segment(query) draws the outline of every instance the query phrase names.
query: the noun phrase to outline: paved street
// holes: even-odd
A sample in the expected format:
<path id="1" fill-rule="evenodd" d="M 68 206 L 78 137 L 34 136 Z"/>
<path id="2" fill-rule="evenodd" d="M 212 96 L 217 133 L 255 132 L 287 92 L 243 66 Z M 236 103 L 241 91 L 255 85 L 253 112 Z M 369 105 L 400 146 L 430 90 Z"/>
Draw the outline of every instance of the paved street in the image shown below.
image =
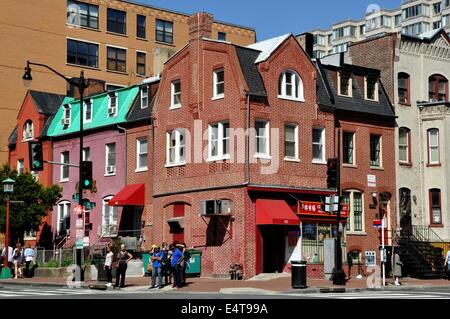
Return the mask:
<path id="1" fill-rule="evenodd" d="M 101 290 L 81 288 L 82 289 L 74 289 L 58 287 L 25 286 L 11 285 L 5 285 L 0 288 L 0 299 L 15 298 L 66 299 L 174 299 L 450 299 L 450 287 L 446 288 L 435 288 L 403 290 L 394 289 L 392 290 L 372 290 L 343 292 L 321 293 L 315 293 L 298 291 L 292 292 L 278 292 L 267 290 L 251 288 L 231 289 L 222 289 L 218 292 L 201 292 L 177 291 L 168 287 L 161 290 L 138 287 L 131 289 L 130 288 L 119 290 Z"/>

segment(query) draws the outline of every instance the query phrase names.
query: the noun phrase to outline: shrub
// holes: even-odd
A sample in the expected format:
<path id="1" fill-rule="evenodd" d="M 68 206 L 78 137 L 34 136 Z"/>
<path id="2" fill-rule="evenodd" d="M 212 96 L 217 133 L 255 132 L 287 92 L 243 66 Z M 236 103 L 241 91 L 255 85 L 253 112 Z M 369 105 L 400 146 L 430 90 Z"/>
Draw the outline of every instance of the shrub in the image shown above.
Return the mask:
<path id="1" fill-rule="evenodd" d="M 67 267 L 73 264 L 74 264 L 74 260 L 70 257 L 65 257 L 62 261 L 61 263 L 61 267 Z"/>
<path id="2" fill-rule="evenodd" d="M 45 265 L 44 263 L 43 267 L 48 268 L 57 268 L 59 266 L 57 261 L 53 259 L 49 260 Z"/>

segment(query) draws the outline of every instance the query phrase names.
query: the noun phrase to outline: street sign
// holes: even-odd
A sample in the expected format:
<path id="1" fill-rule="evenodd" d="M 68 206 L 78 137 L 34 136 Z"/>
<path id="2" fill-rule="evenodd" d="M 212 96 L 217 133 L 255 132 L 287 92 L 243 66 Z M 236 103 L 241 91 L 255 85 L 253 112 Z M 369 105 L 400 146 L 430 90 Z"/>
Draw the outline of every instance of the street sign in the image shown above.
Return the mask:
<path id="1" fill-rule="evenodd" d="M 83 229 L 77 229 L 76 232 L 76 237 L 77 241 L 81 239 L 82 240 L 84 236 L 85 233 Z"/>
<path id="2" fill-rule="evenodd" d="M 84 241 L 83 236 L 81 239 L 77 239 L 76 244 L 76 249 L 83 249 L 84 245 Z"/>
<path id="3" fill-rule="evenodd" d="M 376 187 L 376 175 L 367 175 L 367 179 L 368 187 Z"/>
<path id="4" fill-rule="evenodd" d="M 381 228 L 382 226 L 382 220 L 380 219 L 375 219 L 377 220 L 373 220 L 373 227 L 376 228 Z"/>
<path id="5" fill-rule="evenodd" d="M 76 228 L 83 228 L 83 219 L 77 219 L 76 222 Z"/>
<path id="6" fill-rule="evenodd" d="M 73 201 L 77 203 L 78 202 L 79 194 L 77 193 L 72 195 Z"/>
<path id="7" fill-rule="evenodd" d="M 74 208 L 74 213 L 76 216 L 81 215 L 83 215 L 84 211 L 83 207 L 80 205 L 75 205 Z"/>

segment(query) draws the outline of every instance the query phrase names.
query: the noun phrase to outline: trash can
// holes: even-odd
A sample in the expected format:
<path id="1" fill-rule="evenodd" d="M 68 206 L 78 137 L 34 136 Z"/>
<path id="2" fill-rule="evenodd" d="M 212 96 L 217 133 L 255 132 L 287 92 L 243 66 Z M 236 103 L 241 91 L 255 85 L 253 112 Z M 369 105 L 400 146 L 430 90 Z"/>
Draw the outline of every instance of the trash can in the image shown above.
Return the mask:
<path id="1" fill-rule="evenodd" d="M 202 251 L 200 250 L 189 250 L 190 260 L 189 258 L 186 270 L 186 276 L 193 277 L 200 277 L 201 271 L 201 259 Z"/>
<path id="2" fill-rule="evenodd" d="M 151 274 L 147 271 L 149 262 L 150 260 L 150 252 L 142 252 L 142 257 L 144 272 L 145 277 L 149 277 Z"/>
<path id="3" fill-rule="evenodd" d="M 291 282 L 292 288 L 300 288 L 302 289 L 307 288 L 306 281 L 306 261 L 291 261 L 292 268 L 291 269 Z"/>

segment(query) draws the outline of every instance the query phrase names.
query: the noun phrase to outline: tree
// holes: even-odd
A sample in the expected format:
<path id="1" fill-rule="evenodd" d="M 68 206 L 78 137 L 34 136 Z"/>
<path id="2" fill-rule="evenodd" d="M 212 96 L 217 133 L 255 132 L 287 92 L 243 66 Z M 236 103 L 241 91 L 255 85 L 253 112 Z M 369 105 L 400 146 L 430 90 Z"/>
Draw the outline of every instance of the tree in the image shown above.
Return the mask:
<path id="1" fill-rule="evenodd" d="M 0 170 L 0 180 L 2 181 L 8 178 L 15 180 L 13 193 L 9 196 L 11 201 L 23 201 L 23 203 L 12 203 L 10 206 L 10 243 L 14 243 L 18 241 L 23 242 L 24 231 L 35 231 L 38 229 L 42 219 L 61 197 L 62 189 L 59 185 L 52 185 L 49 187 L 44 187 L 29 173 L 18 174 L 16 170 L 12 170 L 6 163 Z M 6 195 L 2 190 L 0 193 L 0 231 L 5 233 L 6 227 Z"/>

